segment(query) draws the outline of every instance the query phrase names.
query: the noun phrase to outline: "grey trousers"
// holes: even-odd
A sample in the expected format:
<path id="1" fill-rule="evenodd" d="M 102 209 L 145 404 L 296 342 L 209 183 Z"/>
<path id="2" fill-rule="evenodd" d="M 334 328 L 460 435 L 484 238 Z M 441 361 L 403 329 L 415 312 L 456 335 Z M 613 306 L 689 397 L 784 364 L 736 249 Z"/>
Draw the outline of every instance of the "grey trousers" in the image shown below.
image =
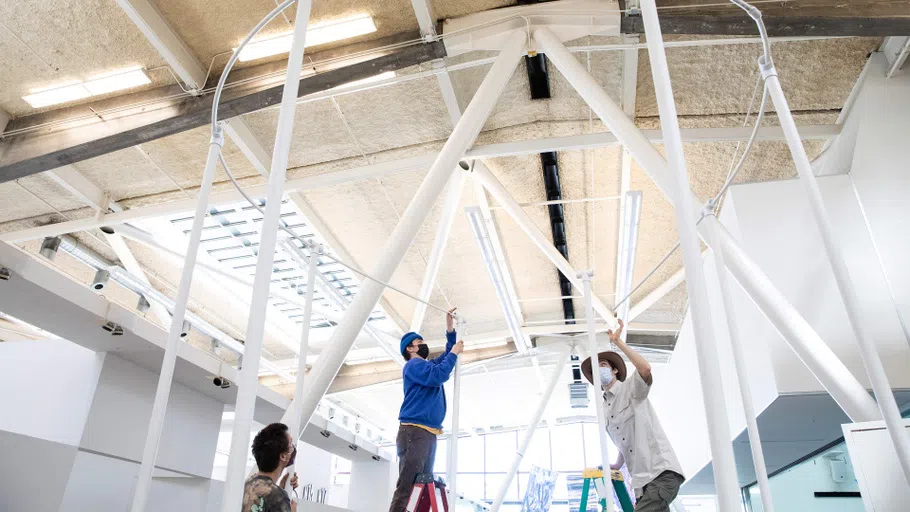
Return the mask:
<path id="1" fill-rule="evenodd" d="M 642 495 L 638 499 L 635 506 L 635 512 L 669 512 L 669 506 L 677 496 L 679 490 L 681 485 L 685 480 L 682 476 L 672 471 L 665 471 L 656 478 L 644 486 L 642 490 Z"/>
<path id="2" fill-rule="evenodd" d="M 437 440 L 436 435 L 418 427 L 401 425 L 398 434 L 396 442 L 399 465 L 399 476 L 390 506 L 389 512 L 405 512 L 416 476 L 421 473 L 433 473 Z"/>

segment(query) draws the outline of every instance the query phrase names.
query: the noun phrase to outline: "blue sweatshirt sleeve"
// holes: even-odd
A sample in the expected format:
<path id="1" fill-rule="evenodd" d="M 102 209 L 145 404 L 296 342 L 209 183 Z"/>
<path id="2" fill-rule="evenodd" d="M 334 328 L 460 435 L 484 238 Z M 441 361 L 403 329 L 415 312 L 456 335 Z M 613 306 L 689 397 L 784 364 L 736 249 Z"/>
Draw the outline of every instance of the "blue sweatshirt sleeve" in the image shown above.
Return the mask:
<path id="1" fill-rule="evenodd" d="M 445 355 L 433 361 L 424 361 L 417 359 L 413 359 L 406 364 L 404 368 L 404 373 L 406 377 L 421 385 L 429 387 L 439 386 L 447 381 L 457 361 L 457 355 L 447 352 Z"/>
<path id="2" fill-rule="evenodd" d="M 446 337 L 447 341 L 445 351 L 441 354 L 435 358 L 430 361 L 437 364 L 439 364 L 447 356 L 450 354 L 451 350 L 455 344 L 457 340 L 457 334 L 455 330 L 450 332 L 446 331 Z"/>

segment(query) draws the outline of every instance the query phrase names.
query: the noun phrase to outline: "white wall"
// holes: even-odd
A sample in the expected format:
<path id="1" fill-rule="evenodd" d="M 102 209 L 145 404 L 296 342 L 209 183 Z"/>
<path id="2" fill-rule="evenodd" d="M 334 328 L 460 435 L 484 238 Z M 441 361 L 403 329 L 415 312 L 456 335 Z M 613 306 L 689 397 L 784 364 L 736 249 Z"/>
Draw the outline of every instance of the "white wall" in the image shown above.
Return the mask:
<path id="1" fill-rule="evenodd" d="M 398 478 L 397 463 L 383 459 L 379 461 L 367 460 L 360 460 L 352 462 L 350 489 L 347 504 L 347 508 L 355 512 L 386 512 L 392 497 L 393 487 Z"/>
<path id="2" fill-rule="evenodd" d="M 89 510 L 129 510 L 139 470 L 137 463 L 87 452 L 80 451 L 77 455 L 59 512 L 83 512 Z M 205 510 L 208 497 L 209 480 L 204 478 L 165 477 L 153 479 L 150 491 L 147 512 L 168 512 L 176 510 L 189 510 L 198 511 Z"/>
<path id="3" fill-rule="evenodd" d="M 910 216 L 910 175 L 907 164 L 907 142 L 910 138 L 910 73 L 904 72 L 890 79 L 884 77 L 885 62 L 883 56 L 876 54 L 872 59 L 863 89 L 857 100 L 855 114 L 865 121 L 860 126 L 852 162 L 851 175 L 870 224 L 873 237 L 884 262 L 885 272 L 892 286 L 905 323 L 910 322 L 910 268 L 907 264 L 907 255 L 910 251 L 910 232 L 906 223 Z"/>
<path id="4" fill-rule="evenodd" d="M 829 461 L 820 457 L 789 469 L 770 479 L 772 498 L 775 510 L 807 512 L 865 512 L 862 498 L 816 498 L 814 493 L 818 491 L 859 491 L 855 478 L 841 484 L 832 479 Z M 751 500 L 753 512 L 764 512 L 757 486 L 751 489 Z M 848 474 L 853 474 L 848 458 Z M 838 451 L 846 452 L 846 447 L 842 446 Z"/>
<path id="5" fill-rule="evenodd" d="M 156 389 L 158 375 L 109 353 L 106 357 L 81 442 L 82 448 L 137 461 L 141 459 Z M 217 440 L 223 412 L 223 404 L 205 395 L 176 383 L 172 387 L 156 465 L 161 467 L 208 478 L 211 474 Z"/>
<path id="6" fill-rule="evenodd" d="M 742 245 L 780 290 L 867 389 L 870 384 L 817 228 L 800 181 L 792 180 L 733 187 L 727 207 L 735 209 Z M 844 254 L 851 279 L 859 297 L 864 328 L 867 338 L 874 340 L 892 386 L 896 388 L 910 388 L 910 347 L 905 339 L 867 230 L 849 176 L 820 177 L 819 185 L 833 222 L 835 237 Z M 799 393 L 824 391 L 820 384 L 767 322 L 755 321 L 754 314 L 742 331 L 750 334 L 753 343 L 769 343 L 779 393 Z"/>
<path id="7" fill-rule="evenodd" d="M 105 356 L 62 339 L 47 340 L 0 343 L 0 431 L 7 431 L 74 446 L 79 444 Z"/>
<path id="8" fill-rule="evenodd" d="M 77 447 L 13 433 L 0 431 L 0 511 L 55 511 L 60 507 L 67 481 L 77 453 Z"/>

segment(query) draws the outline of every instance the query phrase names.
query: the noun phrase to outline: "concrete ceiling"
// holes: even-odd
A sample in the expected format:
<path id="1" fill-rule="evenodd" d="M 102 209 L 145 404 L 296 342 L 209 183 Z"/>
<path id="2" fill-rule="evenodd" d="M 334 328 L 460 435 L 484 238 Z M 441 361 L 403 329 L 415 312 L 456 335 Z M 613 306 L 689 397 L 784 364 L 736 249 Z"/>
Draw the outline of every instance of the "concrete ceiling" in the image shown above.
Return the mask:
<path id="1" fill-rule="evenodd" d="M 36 112 L 19 98 L 31 90 L 131 66 L 157 69 L 165 63 L 115 3 L 109 0 L 41 2 L 25 0 L 0 4 L 0 53 L 6 72 L 0 74 L 0 108 L 18 117 Z M 439 150 L 453 128 L 435 76 L 323 100 L 300 103 L 297 109 L 288 178 L 312 176 Z M 209 136 L 207 128 L 199 128 L 77 163 L 74 167 L 124 208 L 137 208 L 195 196 L 201 178 Z M 757 44 L 671 48 L 667 53 L 682 128 L 741 126 L 756 83 Z M 369 269 L 419 186 L 426 168 L 383 177 L 308 190 L 302 194 L 358 266 Z M 774 59 L 798 124 L 834 123 L 869 54 L 880 44 L 880 38 L 845 38 L 773 44 Z M 607 131 L 556 69 L 550 66 L 551 99 L 530 101 L 525 65 L 521 62 L 476 143 L 486 144 Z M 477 201 L 471 180 L 467 181 L 431 302 L 441 306 L 456 305 L 471 320 L 474 333 L 506 329 L 502 313 L 462 208 Z M 219 10 L 200 0 L 160 1 L 154 3 L 204 66 L 220 69 L 223 57 L 274 4 L 272 0 L 221 3 Z M 596 268 L 595 291 L 608 306 L 614 302 L 618 208 L 616 200 L 565 206 L 569 259 L 576 268 Z M 562 319 L 557 272 L 507 215 L 494 209 L 494 217 L 526 321 Z M 0 184 L 0 233 L 91 215 L 95 212 L 43 174 Z M 558 153 L 564 199 L 616 196 L 620 190 L 621 150 L 616 147 Z M 644 195 L 634 282 L 643 278 L 676 241 L 675 223 L 669 203 L 642 170 L 633 164 L 630 187 Z M 375 16 L 378 32 L 357 40 L 367 40 L 418 29 L 410 3 L 405 0 L 315 3 L 312 16 L 313 23 L 365 12 Z M 713 196 L 724 181 L 736 142 L 685 144 L 691 186 L 701 198 Z M 538 155 L 487 159 L 486 164 L 520 203 L 546 200 Z M 394 285 L 415 294 L 419 291 L 442 206 L 439 200 L 392 279 Z M 238 338 L 246 329 L 246 314 L 241 304 L 223 299 L 204 282 L 193 287 L 193 311 Z M 737 182 L 749 182 L 790 178 L 796 173 L 783 142 L 758 142 Z M 623 52 L 599 51 L 575 54 L 615 100 L 622 98 Z M 647 51 L 639 51 L 636 122 L 643 129 L 659 128 Z M 142 266 L 148 270 L 156 287 L 172 297 L 180 272 L 173 261 L 139 245 L 129 244 Z M 641 321 L 676 324 L 681 322 L 686 302 L 685 286 L 679 286 L 642 315 Z M 482 65 L 450 73 L 459 106 L 466 107 L 490 66 Z M 440 19 L 512 4 L 501 0 L 436 1 L 432 3 Z M 269 109 L 242 116 L 260 143 L 270 152 L 279 111 Z M 224 146 L 224 156 L 244 187 L 265 182 L 230 139 Z M 682 266 L 676 254 L 633 296 L 633 304 Z M 390 290 L 385 295 L 390 315 L 410 320 L 415 302 Z M 56 265 L 79 281 L 89 283 L 92 273 L 65 258 Z M 117 259 L 97 232 L 75 236 L 113 260 Z M 525 210 L 548 238 L 551 230 L 545 207 L 529 207 Z M 287 347 L 273 337 L 267 337 L 266 350 L 277 359 L 290 357 Z M 423 330 L 438 333 L 443 329 L 443 315 L 430 310 Z M 150 71 L 154 87 L 174 82 L 166 69 Z M 586 37 L 570 44 L 610 44 L 622 41 L 618 38 Z M 446 59 L 449 65 L 490 56 L 483 51 Z M 287 22 L 280 18 L 266 28 L 266 33 L 287 30 Z M 220 169 L 216 177 L 216 191 L 232 186 Z M 821 151 L 821 141 L 806 141 L 810 159 Z M 133 308 L 135 297 L 127 294 L 113 299 Z M 575 300 L 576 317 L 584 317 L 583 302 Z M 37 254 L 38 242 L 28 242 L 21 247 Z M 430 69 L 425 65 L 400 71 L 399 75 Z M 771 114 L 765 124 L 777 124 Z"/>

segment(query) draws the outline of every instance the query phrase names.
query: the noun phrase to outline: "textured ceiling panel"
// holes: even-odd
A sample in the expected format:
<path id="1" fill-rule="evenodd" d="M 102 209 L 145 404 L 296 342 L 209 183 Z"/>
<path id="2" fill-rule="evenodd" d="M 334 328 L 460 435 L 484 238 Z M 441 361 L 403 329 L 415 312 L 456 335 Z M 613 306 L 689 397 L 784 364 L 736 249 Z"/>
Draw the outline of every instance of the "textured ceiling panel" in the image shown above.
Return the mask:
<path id="1" fill-rule="evenodd" d="M 704 115 L 743 112 L 750 100 L 757 78 L 757 60 L 761 52 L 760 45 L 731 45 L 727 46 L 708 46 L 666 49 L 668 64 L 679 115 Z M 825 40 L 777 43 L 772 44 L 772 56 L 791 109 L 795 111 L 840 109 L 865 64 L 868 54 L 878 46 L 880 39 L 870 38 L 846 38 Z M 657 109 L 647 52 L 643 49 L 639 55 L 639 67 L 636 115 L 641 116 L 657 116 Z"/>
<path id="2" fill-rule="evenodd" d="M 481 11 L 515 5 L 515 0 L 428 0 L 433 8 L 434 13 L 438 19 L 454 18 Z"/>
<path id="3" fill-rule="evenodd" d="M 373 89 L 357 94 L 351 94 L 338 97 L 337 101 L 361 149 L 368 154 L 379 151 L 447 138 L 453 128 L 440 91 L 437 78 L 433 76 L 400 83 L 392 86 Z"/>
<path id="4" fill-rule="evenodd" d="M 53 2 L 33 0 L 0 1 L 0 21 L 5 26 L 0 32 L 0 53 L 3 57 L 3 71 L 0 75 L 0 108 L 18 117 L 36 112 L 21 96 L 43 89 L 82 81 L 112 72 L 133 67 L 154 68 L 164 64 L 163 60 L 116 3 L 108 0 L 57 0 Z M 149 74 L 154 81 L 149 87 L 174 82 L 167 70 L 161 69 Z"/>
<path id="5" fill-rule="evenodd" d="M 297 104 L 288 167 L 296 167 L 362 155 L 357 146 L 347 131 L 341 117 L 330 100 L 324 100 Z M 270 154 L 274 145 L 279 109 L 272 108 L 244 116 L 252 131 Z"/>
<path id="6" fill-rule="evenodd" d="M 203 0 L 186 0 L 176 1 L 156 0 L 157 5 L 173 28 L 184 40 L 206 68 L 215 55 L 230 51 L 241 42 L 251 29 L 278 4 L 272 0 L 224 1 L 214 3 Z M 311 48 L 315 51 L 370 40 L 403 32 L 418 29 L 411 5 L 407 0 L 344 0 L 329 2 L 313 2 L 309 23 L 315 24 L 349 17 L 365 13 L 373 16 L 377 29 L 375 33 Z M 260 34 L 264 37 L 291 30 L 296 13 L 296 6 L 290 6 L 285 12 L 286 18 L 280 16 L 264 28 Z M 214 71 L 222 69 L 228 58 L 228 54 L 215 58 Z M 275 60 L 287 60 L 287 54 L 250 62 L 252 64 Z"/>

